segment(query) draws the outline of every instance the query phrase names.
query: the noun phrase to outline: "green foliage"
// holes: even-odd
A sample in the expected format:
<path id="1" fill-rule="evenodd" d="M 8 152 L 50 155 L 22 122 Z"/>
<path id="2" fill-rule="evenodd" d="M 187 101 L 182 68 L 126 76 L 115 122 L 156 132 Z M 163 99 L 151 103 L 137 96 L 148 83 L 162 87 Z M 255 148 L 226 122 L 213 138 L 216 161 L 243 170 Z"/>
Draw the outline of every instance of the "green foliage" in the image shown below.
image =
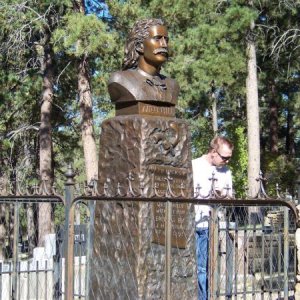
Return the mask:
<path id="1" fill-rule="evenodd" d="M 204 117 L 198 117 L 197 119 L 193 120 L 190 121 L 190 127 L 192 134 L 192 148 L 193 158 L 195 158 L 199 157 L 204 154 L 207 153 L 209 147 L 210 141 L 213 137 L 213 132 L 208 119 Z"/>
<path id="2" fill-rule="evenodd" d="M 84 15 L 80 13 L 72 13 L 64 17 L 62 23 L 64 24 L 57 29 L 52 36 L 52 40 L 55 52 L 64 51 L 69 55 L 74 55 L 75 57 L 79 57 L 85 54 L 102 56 L 105 55 L 111 55 L 115 50 L 115 43 L 116 35 L 112 32 L 108 32 L 108 26 L 94 15 Z"/>
<path id="3" fill-rule="evenodd" d="M 280 189 L 280 193 L 283 194 L 286 192 L 295 197 L 297 174 L 295 161 L 289 158 L 283 154 L 279 155 L 275 155 L 271 153 L 265 153 L 262 161 L 263 171 L 264 176 L 266 179 L 267 190 L 270 195 L 276 196 L 276 184 L 278 184 Z"/>
<path id="4" fill-rule="evenodd" d="M 57 226 L 62 226 L 60 225 L 64 224 L 65 218 L 65 206 L 62 204 L 57 204 L 56 206 L 55 204 L 54 215 L 54 225 Z"/>
<path id="5" fill-rule="evenodd" d="M 229 164 L 232 171 L 233 179 L 233 184 L 236 195 L 236 197 L 241 197 L 245 194 L 245 190 L 247 187 L 247 173 L 248 159 L 247 142 L 246 129 L 244 125 L 239 122 L 231 125 L 230 132 L 230 138 L 234 143 L 234 147 L 233 156 Z"/>

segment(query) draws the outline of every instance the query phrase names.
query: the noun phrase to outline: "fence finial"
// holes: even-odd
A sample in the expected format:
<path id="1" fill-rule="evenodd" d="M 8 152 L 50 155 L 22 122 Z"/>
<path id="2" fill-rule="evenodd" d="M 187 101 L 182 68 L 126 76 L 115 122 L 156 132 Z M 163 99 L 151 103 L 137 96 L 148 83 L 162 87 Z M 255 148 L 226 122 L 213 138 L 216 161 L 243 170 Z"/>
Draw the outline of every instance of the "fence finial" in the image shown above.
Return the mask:
<path id="1" fill-rule="evenodd" d="M 66 180 L 65 185 L 74 185 L 75 183 L 74 178 L 76 175 L 73 168 L 72 164 L 70 163 L 67 168 L 67 171 L 65 173 Z"/>

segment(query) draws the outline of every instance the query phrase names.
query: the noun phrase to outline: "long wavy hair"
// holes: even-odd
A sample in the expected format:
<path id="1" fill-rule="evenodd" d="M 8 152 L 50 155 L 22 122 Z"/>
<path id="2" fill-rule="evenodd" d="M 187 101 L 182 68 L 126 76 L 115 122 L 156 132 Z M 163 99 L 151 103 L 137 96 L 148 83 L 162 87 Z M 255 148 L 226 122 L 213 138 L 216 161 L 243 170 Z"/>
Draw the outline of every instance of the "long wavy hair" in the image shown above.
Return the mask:
<path id="1" fill-rule="evenodd" d="M 122 69 L 125 70 L 132 68 L 136 68 L 138 63 L 138 61 L 140 54 L 137 50 L 141 48 L 141 45 L 146 38 L 148 38 L 149 34 L 149 28 L 153 26 L 161 25 L 165 25 L 164 21 L 161 19 L 143 19 L 145 20 L 141 20 L 137 21 L 131 30 L 128 38 L 125 45 L 125 51 L 124 60 L 122 65 Z"/>

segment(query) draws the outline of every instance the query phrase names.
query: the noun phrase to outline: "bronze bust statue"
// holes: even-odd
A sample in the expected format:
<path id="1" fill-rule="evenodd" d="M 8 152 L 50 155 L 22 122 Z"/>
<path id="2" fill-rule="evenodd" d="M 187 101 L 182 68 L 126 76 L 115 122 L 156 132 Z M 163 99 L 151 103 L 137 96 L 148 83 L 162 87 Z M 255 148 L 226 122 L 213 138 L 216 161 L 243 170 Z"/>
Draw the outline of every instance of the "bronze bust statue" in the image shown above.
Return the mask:
<path id="1" fill-rule="evenodd" d="M 119 71 L 112 74 L 108 86 L 109 92 L 112 102 L 116 103 L 116 107 L 117 115 L 122 114 L 146 114 L 172 116 L 175 114 L 175 107 L 179 91 L 179 87 L 176 81 L 161 74 L 160 71 L 162 64 L 168 60 L 168 35 L 166 27 L 161 19 L 148 19 L 146 20 L 141 20 L 136 23 L 131 31 L 125 47 L 125 56 L 123 64 L 123 71 Z"/>

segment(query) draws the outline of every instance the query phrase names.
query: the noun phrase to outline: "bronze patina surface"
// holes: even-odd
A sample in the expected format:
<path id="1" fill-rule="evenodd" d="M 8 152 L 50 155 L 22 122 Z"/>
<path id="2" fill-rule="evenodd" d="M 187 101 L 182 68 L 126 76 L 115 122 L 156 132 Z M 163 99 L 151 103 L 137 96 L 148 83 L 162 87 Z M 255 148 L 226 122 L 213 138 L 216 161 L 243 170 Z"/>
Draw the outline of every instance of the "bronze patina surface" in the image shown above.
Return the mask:
<path id="1" fill-rule="evenodd" d="M 133 28 L 126 45 L 123 70 L 112 74 L 108 87 L 111 99 L 116 105 L 116 117 L 104 121 L 101 126 L 99 165 L 99 186 L 104 188 L 107 178 L 112 186 L 119 186 L 124 192 L 128 186 L 128 174 L 134 177 L 133 188 L 138 191 L 141 185 L 145 195 L 150 197 L 154 190 L 159 194 L 165 194 L 168 183 L 177 194 L 184 185 L 185 195 L 192 195 L 192 177 L 190 136 L 187 123 L 174 117 L 179 88 L 175 80 L 160 74 L 161 65 L 168 59 L 168 34 L 163 22 L 158 19 L 139 20 Z M 90 299 L 166 299 L 166 270 L 165 231 L 166 207 L 164 203 L 114 201 L 107 203 L 97 202 L 95 213 L 94 252 L 92 263 L 91 290 Z M 172 207 L 172 228 L 170 241 L 172 249 L 170 264 L 172 278 L 171 299 L 197 299 L 197 290 L 194 231 L 194 215 L 190 205 L 174 203 Z M 168 176 L 173 180 L 166 181 Z M 113 195 L 117 191 L 111 191 Z"/>
<path id="2" fill-rule="evenodd" d="M 175 115 L 175 106 L 169 106 L 163 105 L 144 102 L 126 102 L 122 103 L 116 103 L 116 115 L 127 115 L 131 114 L 148 115 L 156 116 L 169 117 L 174 117 Z"/>
<path id="3" fill-rule="evenodd" d="M 176 81 L 161 74 L 160 71 L 162 64 L 167 61 L 168 55 L 168 34 L 166 28 L 161 20 L 151 19 L 147 20 L 138 21 L 132 30 L 128 39 L 125 50 L 125 59 L 123 65 L 123 70 L 113 73 L 109 81 L 108 88 L 111 99 L 116 105 L 116 115 L 125 114 L 125 112 L 119 113 L 120 104 L 126 103 L 126 114 L 134 114 L 138 113 L 134 107 L 136 102 L 150 102 L 158 104 L 162 107 L 175 107 L 179 91 L 179 87 Z M 142 114 L 158 115 L 167 116 L 162 109 L 157 111 L 145 109 Z M 175 116 L 175 109 L 169 111 L 168 116 Z"/>
<path id="4" fill-rule="evenodd" d="M 92 288 L 93 292 L 101 290 L 104 297 L 91 299 L 119 299 L 121 294 L 129 295 L 128 299 L 164 299 L 165 291 L 165 221 L 166 209 L 164 203 L 140 203 L 136 202 L 126 203 L 120 201 L 112 203 L 97 203 L 96 210 L 93 268 L 94 276 Z M 126 178 L 130 172 L 134 180 L 132 184 L 135 191 L 139 191 L 139 187 L 143 185 L 144 194 L 151 196 L 155 185 L 158 193 L 164 194 L 166 190 L 166 176 L 172 177 L 172 189 L 179 194 L 181 184 L 184 183 L 186 194 L 192 194 L 192 182 L 190 140 L 187 123 L 183 120 L 150 116 L 129 115 L 112 118 L 103 122 L 100 142 L 101 148 L 99 159 L 99 184 L 101 193 L 108 176 L 110 185 L 116 187 L 120 182 L 123 193 L 128 186 Z M 172 256 L 171 265 L 172 273 L 176 273 L 176 277 L 172 278 L 172 299 L 197 299 L 190 296 L 196 293 L 196 264 L 194 258 L 195 249 L 194 240 L 194 218 L 189 205 L 185 204 L 173 204 L 172 211 L 172 232 L 171 236 Z M 115 194 L 117 190 L 110 190 L 111 194 Z"/>
<path id="5" fill-rule="evenodd" d="M 156 184 L 156 190 L 158 194 L 163 195 L 167 189 L 167 184 L 166 177 L 170 175 L 171 181 L 171 189 L 176 195 L 180 195 L 181 190 L 180 188 L 182 184 L 189 184 L 191 178 L 188 172 L 190 167 L 185 168 L 179 167 L 173 167 L 161 165 L 151 165 L 148 170 L 150 174 L 152 174 L 154 183 Z M 171 244 L 174 247 L 183 249 L 187 247 L 187 238 L 189 234 L 187 231 L 188 225 L 188 205 L 184 204 L 174 204 L 172 208 L 172 221 Z M 153 237 L 152 241 L 165 246 L 165 220 L 166 216 L 165 205 L 164 203 L 153 204 L 153 214 L 154 222 Z"/>

